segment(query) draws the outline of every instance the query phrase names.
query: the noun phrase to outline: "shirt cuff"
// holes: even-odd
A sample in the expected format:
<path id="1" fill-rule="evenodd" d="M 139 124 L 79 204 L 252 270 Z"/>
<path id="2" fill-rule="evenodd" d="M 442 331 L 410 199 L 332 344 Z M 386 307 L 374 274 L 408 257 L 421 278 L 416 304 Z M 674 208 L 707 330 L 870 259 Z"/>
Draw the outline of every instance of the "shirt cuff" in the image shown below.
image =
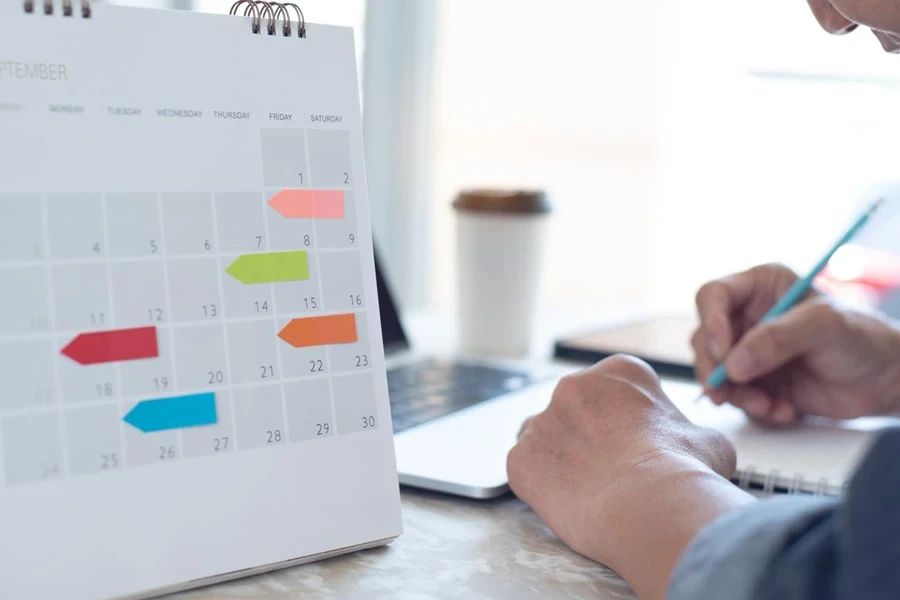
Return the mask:
<path id="1" fill-rule="evenodd" d="M 751 600 L 764 578 L 771 562 L 796 536 L 833 511 L 838 502 L 834 499 L 783 496 L 764 500 L 723 516 L 709 524 L 696 536 L 680 559 L 674 570 L 666 600 L 719 600 L 724 597 L 733 600 Z"/>

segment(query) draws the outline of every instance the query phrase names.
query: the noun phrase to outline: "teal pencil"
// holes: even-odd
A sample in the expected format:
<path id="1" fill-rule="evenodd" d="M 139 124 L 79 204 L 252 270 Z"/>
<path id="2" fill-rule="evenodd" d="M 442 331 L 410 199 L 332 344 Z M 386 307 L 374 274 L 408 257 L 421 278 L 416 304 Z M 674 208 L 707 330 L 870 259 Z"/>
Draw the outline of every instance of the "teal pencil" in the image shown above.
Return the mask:
<path id="1" fill-rule="evenodd" d="M 870 208 L 854 223 L 846 233 L 825 255 L 815 266 L 807 276 L 795 282 L 766 314 L 762 318 L 758 324 L 765 323 L 787 312 L 804 297 L 813 284 L 814 280 L 827 265 L 836 252 L 844 245 L 851 241 L 869 221 L 881 205 L 885 199 L 881 198 L 874 202 Z M 704 391 L 709 391 L 719 389 L 729 380 L 724 362 L 719 365 L 707 379 L 704 386 Z"/>

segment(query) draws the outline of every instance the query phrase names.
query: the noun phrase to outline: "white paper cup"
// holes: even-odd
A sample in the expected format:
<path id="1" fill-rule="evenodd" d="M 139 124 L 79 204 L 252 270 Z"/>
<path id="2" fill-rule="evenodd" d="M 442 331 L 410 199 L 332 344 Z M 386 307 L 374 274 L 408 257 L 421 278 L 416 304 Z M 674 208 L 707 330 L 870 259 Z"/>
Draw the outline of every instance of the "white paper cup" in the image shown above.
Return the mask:
<path id="1" fill-rule="evenodd" d="M 506 357 L 521 357 L 528 354 L 532 345 L 550 204 L 542 192 L 471 191 L 460 194 L 453 204 L 457 214 L 458 290 L 460 349 L 464 354 Z"/>

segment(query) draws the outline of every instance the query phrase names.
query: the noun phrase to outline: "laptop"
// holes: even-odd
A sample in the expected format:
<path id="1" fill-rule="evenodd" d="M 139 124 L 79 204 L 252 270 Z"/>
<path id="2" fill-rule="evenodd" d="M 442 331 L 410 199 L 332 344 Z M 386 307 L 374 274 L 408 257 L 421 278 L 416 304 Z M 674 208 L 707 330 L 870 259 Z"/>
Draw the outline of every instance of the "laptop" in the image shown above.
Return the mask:
<path id="1" fill-rule="evenodd" d="M 515 443 L 522 421 L 547 407 L 556 383 L 566 370 L 550 364 L 537 367 L 523 363 L 434 355 L 412 348 L 403 327 L 396 303 L 383 269 L 376 255 L 376 272 L 383 338 L 387 360 L 388 380 L 400 484 L 478 499 L 497 497 L 509 491 L 506 469 L 506 456 Z"/>

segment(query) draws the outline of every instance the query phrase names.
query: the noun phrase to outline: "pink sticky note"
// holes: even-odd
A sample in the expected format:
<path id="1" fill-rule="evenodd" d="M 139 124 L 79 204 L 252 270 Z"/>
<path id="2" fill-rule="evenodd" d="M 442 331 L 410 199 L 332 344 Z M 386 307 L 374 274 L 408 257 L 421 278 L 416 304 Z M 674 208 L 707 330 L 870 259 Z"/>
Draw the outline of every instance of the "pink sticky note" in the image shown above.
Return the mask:
<path id="1" fill-rule="evenodd" d="M 270 199 L 269 205 L 285 218 L 294 219 L 341 219 L 345 218 L 344 197 L 343 191 L 337 190 L 282 190 Z"/>

